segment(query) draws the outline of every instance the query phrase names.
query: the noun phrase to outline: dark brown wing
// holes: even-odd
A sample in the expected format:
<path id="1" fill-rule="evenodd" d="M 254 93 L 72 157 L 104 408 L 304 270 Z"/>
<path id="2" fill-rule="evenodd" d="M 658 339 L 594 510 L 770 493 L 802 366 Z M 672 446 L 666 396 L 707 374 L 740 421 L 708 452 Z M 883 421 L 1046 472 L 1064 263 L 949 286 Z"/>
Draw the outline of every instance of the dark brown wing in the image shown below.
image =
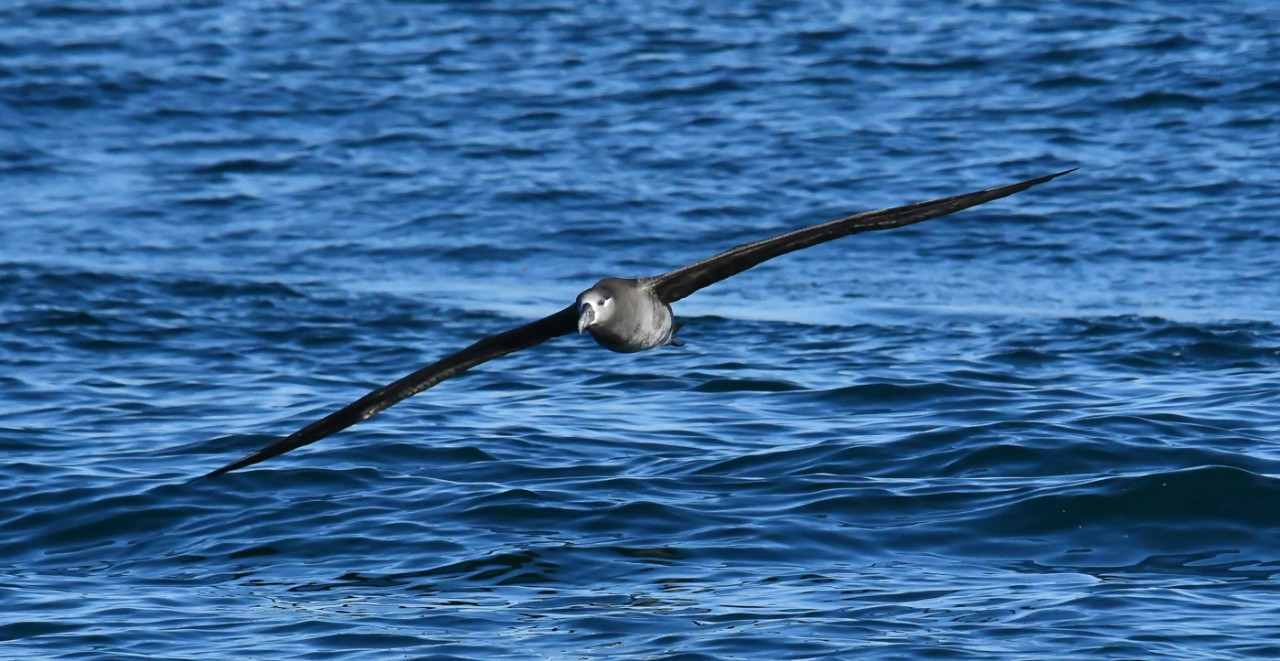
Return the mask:
<path id="1" fill-rule="evenodd" d="M 741 245 L 714 256 L 659 276 L 644 279 L 642 283 L 647 286 L 666 304 L 678 301 L 698 290 L 742 272 L 775 257 L 856 233 L 899 227 L 938 217 L 1014 194 L 1071 172 L 1073 169 L 1005 186 L 883 210 L 865 212 L 751 243 Z"/>
<path id="2" fill-rule="evenodd" d="M 460 351 L 370 393 L 341 409 L 254 453 L 202 476 L 212 477 L 257 463 L 322 439 L 369 418 L 405 399 L 480 364 L 519 350 L 535 346 L 555 337 L 577 332 L 577 305 L 571 305 L 557 313 L 511 330 L 487 337 Z"/>

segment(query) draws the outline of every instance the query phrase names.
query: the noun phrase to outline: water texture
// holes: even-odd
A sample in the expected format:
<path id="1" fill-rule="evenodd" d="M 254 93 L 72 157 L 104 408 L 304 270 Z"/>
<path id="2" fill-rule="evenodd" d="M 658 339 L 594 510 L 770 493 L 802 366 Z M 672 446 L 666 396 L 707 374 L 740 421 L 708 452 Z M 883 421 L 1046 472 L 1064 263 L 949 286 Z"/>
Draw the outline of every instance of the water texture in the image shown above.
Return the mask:
<path id="1" fill-rule="evenodd" d="M 610 656 L 683 659 L 970 658 L 1274 658 L 1280 655 L 1280 176 L 1280 11 L 1273 2 L 1134 2 L 642 3 L 217 0 L 13 0 L 0 6 L 0 658 L 25 659 L 553 659 Z M 451 351 L 559 308 L 602 275 L 650 276 L 738 244 L 844 214 L 996 185 L 1079 165 L 1081 171 L 1021 195 L 923 225 L 846 239 L 771 262 L 677 304 L 687 346 L 621 356 L 569 336 L 483 366 L 321 443 L 221 479 L 183 484 Z"/>

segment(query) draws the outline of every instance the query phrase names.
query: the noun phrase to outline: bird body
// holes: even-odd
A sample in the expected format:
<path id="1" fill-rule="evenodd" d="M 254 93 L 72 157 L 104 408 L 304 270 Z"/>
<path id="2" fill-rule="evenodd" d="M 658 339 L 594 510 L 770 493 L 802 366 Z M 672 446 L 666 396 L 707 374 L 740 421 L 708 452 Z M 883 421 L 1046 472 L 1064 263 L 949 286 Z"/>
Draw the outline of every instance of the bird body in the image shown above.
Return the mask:
<path id="1" fill-rule="evenodd" d="M 589 332 L 598 344 L 615 352 L 632 353 L 680 343 L 674 336 L 680 325 L 675 322 L 671 304 L 698 290 L 742 272 L 775 257 L 857 233 L 903 226 L 942 216 L 1017 193 L 1073 171 L 1073 169 L 1004 186 L 882 210 L 864 212 L 735 247 L 711 257 L 660 275 L 637 279 L 605 278 L 578 296 L 574 303 L 542 319 L 481 339 L 470 346 L 369 393 L 354 402 L 245 457 L 202 476 L 212 477 L 256 463 L 330 436 L 440 382 L 487 361 L 537 345 L 558 336 Z"/>
<path id="2" fill-rule="evenodd" d="M 671 306 L 660 299 L 648 286 L 636 279 L 605 278 L 578 297 L 579 313 L 579 333 L 586 329 L 601 347 L 620 353 L 631 353 L 652 349 L 673 343 L 676 326 Z"/>

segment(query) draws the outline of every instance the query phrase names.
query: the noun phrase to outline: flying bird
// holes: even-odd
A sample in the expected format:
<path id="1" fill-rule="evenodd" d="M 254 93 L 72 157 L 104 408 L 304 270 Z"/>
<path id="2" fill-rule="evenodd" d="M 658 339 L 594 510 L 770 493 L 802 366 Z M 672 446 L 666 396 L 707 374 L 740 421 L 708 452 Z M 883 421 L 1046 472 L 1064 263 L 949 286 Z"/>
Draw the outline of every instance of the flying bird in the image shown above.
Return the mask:
<path id="1" fill-rule="evenodd" d="M 882 210 L 864 212 L 739 246 L 697 262 L 657 276 L 638 278 L 604 278 L 578 296 L 574 302 L 558 312 L 519 327 L 481 339 L 470 346 L 369 393 L 350 404 L 257 451 L 198 478 L 206 478 L 243 468 L 326 438 L 473 367 L 508 354 L 540 344 L 558 336 L 589 333 L 599 345 L 616 352 L 629 353 L 682 343 L 675 337 L 680 325 L 676 322 L 670 305 L 704 288 L 779 256 L 864 231 L 882 230 L 917 223 L 1009 196 L 1076 170 L 1072 169 L 1004 186 Z"/>

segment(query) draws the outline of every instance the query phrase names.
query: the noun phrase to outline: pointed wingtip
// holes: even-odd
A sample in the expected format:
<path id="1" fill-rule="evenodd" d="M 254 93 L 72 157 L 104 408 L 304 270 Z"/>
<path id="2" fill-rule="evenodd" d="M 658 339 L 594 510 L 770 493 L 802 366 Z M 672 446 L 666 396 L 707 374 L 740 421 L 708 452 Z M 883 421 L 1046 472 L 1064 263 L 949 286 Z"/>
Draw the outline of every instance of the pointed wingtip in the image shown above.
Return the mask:
<path id="1" fill-rule="evenodd" d="M 1068 169 L 1051 174 L 1027 180 L 1021 183 L 1028 186 L 1032 186 L 1047 182 L 1057 178 L 1071 173 L 1077 171 L 1080 167 L 1075 167 Z"/>
<path id="2" fill-rule="evenodd" d="M 1072 168 L 1055 173 L 1041 178 L 1041 181 L 1046 181 L 1054 179 L 1076 171 L 1080 168 L 1077 166 Z"/>
<path id="3" fill-rule="evenodd" d="M 997 187 L 982 192 L 985 193 L 996 193 L 997 197 L 991 199 L 996 199 L 1017 193 L 1050 181 L 1076 171 L 1080 167 L 1075 167 L 1058 172 L 1030 179 L 1015 183 Z"/>
<path id="4" fill-rule="evenodd" d="M 199 476 L 192 478 L 185 483 L 190 484 L 218 476 L 261 461 L 268 457 L 262 457 L 263 451 L 258 451 L 248 455 L 241 459 Z"/>
<path id="5" fill-rule="evenodd" d="M 191 484 L 211 478 L 217 477 L 228 470 L 224 467 L 186 480 L 185 484 Z"/>

